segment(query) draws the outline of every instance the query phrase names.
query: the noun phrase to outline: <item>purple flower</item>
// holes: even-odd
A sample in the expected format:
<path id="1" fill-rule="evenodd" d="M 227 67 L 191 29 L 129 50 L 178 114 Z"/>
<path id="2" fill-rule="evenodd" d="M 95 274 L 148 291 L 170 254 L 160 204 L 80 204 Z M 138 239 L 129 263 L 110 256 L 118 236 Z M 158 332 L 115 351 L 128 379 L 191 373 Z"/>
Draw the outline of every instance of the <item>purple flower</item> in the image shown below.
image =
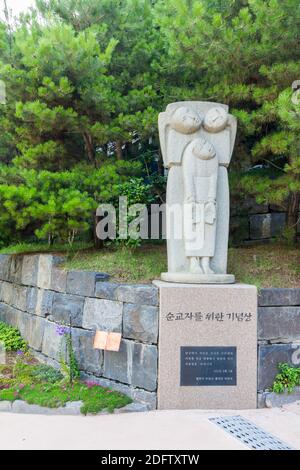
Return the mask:
<path id="1" fill-rule="evenodd" d="M 0 390 L 2 390 L 10 388 L 10 384 L 0 384 Z"/>
<path id="2" fill-rule="evenodd" d="M 100 385 L 96 382 L 91 380 L 87 380 L 86 382 L 85 380 L 85 383 L 88 388 L 92 388 L 92 387 Z"/>
<path id="3" fill-rule="evenodd" d="M 25 353 L 21 350 L 18 350 L 16 354 L 20 356 L 24 354 Z"/>
<path id="4" fill-rule="evenodd" d="M 57 335 L 62 336 L 63 336 L 70 333 L 70 328 L 60 325 L 57 325 L 56 327 L 56 331 Z"/>

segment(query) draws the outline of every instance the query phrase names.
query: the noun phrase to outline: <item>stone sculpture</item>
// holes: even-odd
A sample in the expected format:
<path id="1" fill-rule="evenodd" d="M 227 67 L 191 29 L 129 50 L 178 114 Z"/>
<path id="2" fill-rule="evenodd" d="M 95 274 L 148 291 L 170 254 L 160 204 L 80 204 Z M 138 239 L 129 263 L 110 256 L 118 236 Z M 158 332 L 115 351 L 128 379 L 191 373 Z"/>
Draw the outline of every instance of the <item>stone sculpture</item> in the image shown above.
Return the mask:
<path id="1" fill-rule="evenodd" d="M 227 168 L 230 162 L 235 141 L 237 125 L 235 118 L 228 113 L 228 106 L 219 103 L 201 102 L 176 102 L 168 105 L 165 112 L 159 114 L 159 131 L 161 148 L 165 167 L 168 169 L 167 202 L 166 217 L 167 221 L 168 272 L 162 274 L 162 279 L 168 281 L 194 283 L 234 283 L 234 275 L 227 275 L 227 263 L 229 220 L 229 194 Z"/>

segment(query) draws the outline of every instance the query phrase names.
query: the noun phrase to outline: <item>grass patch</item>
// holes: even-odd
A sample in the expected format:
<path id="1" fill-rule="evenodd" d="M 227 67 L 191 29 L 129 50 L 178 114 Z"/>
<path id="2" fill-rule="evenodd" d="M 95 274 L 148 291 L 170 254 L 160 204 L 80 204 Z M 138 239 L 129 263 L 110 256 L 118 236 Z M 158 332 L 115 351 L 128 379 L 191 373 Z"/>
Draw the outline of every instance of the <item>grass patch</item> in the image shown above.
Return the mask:
<path id="1" fill-rule="evenodd" d="M 27 385 L 22 388 L 19 386 L 6 390 L 0 391 L 0 400 L 6 400 L 13 401 L 18 399 L 26 401 L 29 404 L 35 404 L 42 407 L 55 408 L 63 406 L 68 402 L 77 401 L 82 401 L 81 413 L 85 414 L 90 413 L 96 414 L 104 409 L 112 413 L 117 407 L 118 409 L 132 402 L 130 398 L 117 392 L 107 389 L 98 385 L 88 386 L 84 383 L 76 382 L 70 385 L 51 384 L 47 383 Z"/>
<path id="2" fill-rule="evenodd" d="M 67 245 L 55 245 L 51 247 L 40 244 L 29 245 L 25 244 L 13 246 L 3 249 L 0 253 L 37 253 L 50 252 L 63 254 L 67 257 L 63 267 L 68 270 L 88 270 L 110 273 L 112 281 L 130 283 L 148 283 L 155 279 L 159 279 L 161 272 L 167 271 L 167 254 L 165 244 L 147 244 L 134 249 L 126 247 L 108 248 L 97 250 L 91 248 L 91 244 L 83 243 L 75 243 L 71 248 Z M 271 243 L 267 245 L 233 248 L 229 248 L 228 259 L 228 272 L 235 274 L 237 282 L 253 284 L 260 288 L 265 287 L 300 287 L 300 250 L 296 247 L 291 247 L 277 243 Z"/>
<path id="3" fill-rule="evenodd" d="M 253 284 L 259 288 L 266 287 L 300 287 L 300 249 L 278 244 L 266 245 L 251 247 L 230 248 L 228 254 L 228 272 L 235 274 L 237 282 Z M 73 257 L 69 257 L 64 265 L 66 269 L 104 271 L 112 275 L 112 280 L 119 282 L 135 282 L 148 283 L 155 279 L 159 279 L 161 272 L 167 271 L 167 256 L 166 247 L 161 245 L 147 245 L 133 250 L 123 248 L 117 250 L 105 249 L 100 251 L 90 250 L 76 253 Z"/>
<path id="4" fill-rule="evenodd" d="M 165 246 L 157 245 L 145 245 L 145 246 L 133 249 L 123 247 L 118 249 L 89 250 L 82 252 L 78 251 L 74 256 L 68 258 L 64 266 L 66 270 L 87 270 L 105 272 L 109 273 L 114 281 L 125 282 L 136 282 L 147 283 L 160 277 L 161 272 L 166 271 L 167 267 L 166 251 Z"/>
<path id="5" fill-rule="evenodd" d="M 235 274 L 237 281 L 256 285 L 258 288 L 269 287 L 296 288 L 300 288 L 300 249 L 275 243 L 273 244 L 240 248 L 233 248 L 229 249 L 228 264 L 228 272 Z"/>
<path id="6" fill-rule="evenodd" d="M 50 245 L 46 243 L 20 243 L 13 245 L 0 249 L 0 254 L 19 254 L 42 253 L 62 253 L 66 254 L 70 253 L 71 255 L 81 250 L 89 249 L 93 246 L 93 242 L 76 242 L 71 245 L 67 244 L 56 244 Z"/>
<path id="7" fill-rule="evenodd" d="M 81 413 L 85 414 L 90 413 L 95 414 L 105 409 L 112 413 L 114 409 L 123 407 L 132 402 L 129 397 L 120 393 L 99 385 L 94 382 L 82 382 L 78 380 L 71 384 L 65 383 L 62 375 L 56 369 L 46 365 L 33 363 L 32 359 L 28 355 L 27 364 L 24 359 L 15 361 L 15 363 L 0 365 L 0 401 L 6 400 L 7 401 L 23 400 L 30 404 L 35 404 L 43 407 L 56 408 L 63 406 L 68 402 L 77 401 L 82 401 Z"/>

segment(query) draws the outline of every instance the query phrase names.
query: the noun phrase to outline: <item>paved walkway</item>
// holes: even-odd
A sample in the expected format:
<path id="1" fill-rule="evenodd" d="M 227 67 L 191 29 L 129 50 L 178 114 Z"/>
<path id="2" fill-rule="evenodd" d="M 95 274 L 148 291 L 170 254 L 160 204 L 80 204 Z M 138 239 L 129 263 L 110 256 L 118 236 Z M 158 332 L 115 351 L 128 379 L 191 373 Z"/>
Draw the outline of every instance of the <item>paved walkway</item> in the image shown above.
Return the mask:
<path id="1" fill-rule="evenodd" d="M 130 413 L 115 415 L 104 415 L 95 417 L 28 415 L 5 413 L 0 413 L 0 449 L 53 449 L 94 449 L 98 450 L 131 449 L 161 449 L 170 450 L 183 449 L 187 450 L 198 449 L 247 449 L 247 447 L 214 424 L 209 421 L 208 417 L 226 415 L 239 415 L 243 416 L 277 437 L 292 447 L 300 450 L 300 402 L 283 408 L 241 411 L 221 411 L 213 412 L 196 410 L 180 411 L 155 411 L 147 413 Z"/>

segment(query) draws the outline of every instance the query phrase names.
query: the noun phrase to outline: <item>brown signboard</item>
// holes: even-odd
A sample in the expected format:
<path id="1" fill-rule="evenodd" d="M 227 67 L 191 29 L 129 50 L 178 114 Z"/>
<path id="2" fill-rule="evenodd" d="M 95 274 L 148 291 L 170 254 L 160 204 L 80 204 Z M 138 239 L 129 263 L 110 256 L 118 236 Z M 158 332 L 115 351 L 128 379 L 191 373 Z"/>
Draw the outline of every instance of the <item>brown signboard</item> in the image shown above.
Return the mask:
<path id="1" fill-rule="evenodd" d="M 110 332 L 102 331 L 96 331 L 95 337 L 94 340 L 94 349 L 98 349 L 117 352 L 120 348 L 121 338 L 121 333 Z"/>

